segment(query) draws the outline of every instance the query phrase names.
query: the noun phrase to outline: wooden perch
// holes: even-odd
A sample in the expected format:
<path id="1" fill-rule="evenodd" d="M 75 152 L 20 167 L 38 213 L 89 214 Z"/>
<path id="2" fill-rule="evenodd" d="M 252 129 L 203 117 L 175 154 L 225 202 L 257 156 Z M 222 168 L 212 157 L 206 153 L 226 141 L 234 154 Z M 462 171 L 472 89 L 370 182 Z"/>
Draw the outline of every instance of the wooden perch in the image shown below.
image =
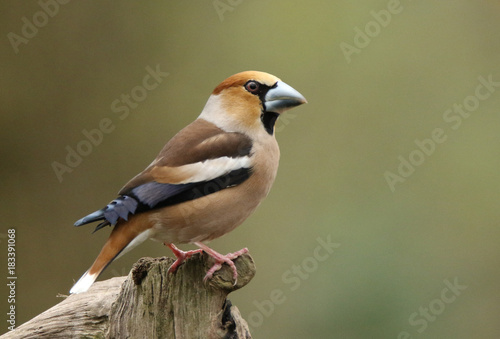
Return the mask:
<path id="1" fill-rule="evenodd" d="M 63 301 L 10 332 L 3 335 L 0 339 L 15 338 L 114 338 L 227 338 L 236 339 L 251 338 L 247 323 L 241 316 L 238 309 L 226 298 L 229 293 L 245 286 L 255 276 L 255 266 L 251 257 L 246 253 L 234 261 L 239 275 L 237 284 L 233 287 L 232 271 L 226 263 L 211 279 L 204 283 L 203 278 L 214 261 L 204 253 L 195 255 L 178 268 L 177 273 L 167 275 L 167 271 L 174 260 L 170 258 L 142 258 L 135 264 L 127 277 L 119 277 L 95 283 L 87 292 L 69 296 Z"/>

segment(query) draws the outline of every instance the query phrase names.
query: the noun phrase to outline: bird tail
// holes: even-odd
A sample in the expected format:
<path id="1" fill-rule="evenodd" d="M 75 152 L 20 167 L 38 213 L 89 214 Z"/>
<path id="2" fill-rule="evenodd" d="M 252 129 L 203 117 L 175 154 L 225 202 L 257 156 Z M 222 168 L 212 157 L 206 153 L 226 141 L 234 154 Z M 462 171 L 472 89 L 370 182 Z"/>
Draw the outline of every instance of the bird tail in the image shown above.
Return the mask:
<path id="1" fill-rule="evenodd" d="M 114 228 L 98 256 L 90 268 L 83 275 L 70 290 L 70 294 L 77 294 L 87 291 L 98 277 L 111 262 L 127 252 L 144 241 L 149 237 L 150 230 L 147 227 L 147 223 L 140 222 L 142 218 L 132 218 L 127 222 L 118 222 Z"/>

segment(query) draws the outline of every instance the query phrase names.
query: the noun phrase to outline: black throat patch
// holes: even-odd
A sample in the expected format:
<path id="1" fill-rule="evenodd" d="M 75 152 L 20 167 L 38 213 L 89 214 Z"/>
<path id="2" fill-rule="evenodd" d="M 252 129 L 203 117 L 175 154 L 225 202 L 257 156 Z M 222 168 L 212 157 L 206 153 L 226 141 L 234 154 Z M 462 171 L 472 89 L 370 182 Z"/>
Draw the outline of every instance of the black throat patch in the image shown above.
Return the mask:
<path id="1" fill-rule="evenodd" d="M 277 118 L 278 120 L 279 115 L 278 113 L 272 112 L 263 112 L 261 115 L 261 120 L 268 134 L 273 135 L 274 133 L 274 128 Z"/>

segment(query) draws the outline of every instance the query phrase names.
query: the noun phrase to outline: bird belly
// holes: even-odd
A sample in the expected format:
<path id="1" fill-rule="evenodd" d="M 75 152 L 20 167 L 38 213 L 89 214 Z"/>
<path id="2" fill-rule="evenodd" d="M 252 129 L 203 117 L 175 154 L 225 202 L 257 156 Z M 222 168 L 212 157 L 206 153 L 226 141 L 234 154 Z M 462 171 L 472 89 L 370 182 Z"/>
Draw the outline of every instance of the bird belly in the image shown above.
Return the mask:
<path id="1" fill-rule="evenodd" d="M 234 188 L 229 188 L 200 198 L 176 205 L 167 207 L 160 210 L 151 216 L 154 220 L 153 233 L 151 238 L 162 242 L 183 243 L 188 243 L 198 241 L 208 241 L 219 237 L 231 231 L 240 224 L 252 213 L 262 200 L 255 197 L 238 195 L 236 198 L 231 192 Z"/>

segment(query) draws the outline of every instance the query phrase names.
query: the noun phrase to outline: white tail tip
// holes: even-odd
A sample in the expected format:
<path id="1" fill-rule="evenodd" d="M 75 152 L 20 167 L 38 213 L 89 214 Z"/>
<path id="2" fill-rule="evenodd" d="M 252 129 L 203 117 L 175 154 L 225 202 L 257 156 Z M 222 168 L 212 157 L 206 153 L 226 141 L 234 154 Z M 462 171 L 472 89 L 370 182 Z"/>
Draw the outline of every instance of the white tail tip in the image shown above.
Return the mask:
<path id="1" fill-rule="evenodd" d="M 99 274 L 90 274 L 89 275 L 88 270 L 77 282 L 70 290 L 70 294 L 76 294 L 84 292 L 86 292 L 94 282 Z"/>

